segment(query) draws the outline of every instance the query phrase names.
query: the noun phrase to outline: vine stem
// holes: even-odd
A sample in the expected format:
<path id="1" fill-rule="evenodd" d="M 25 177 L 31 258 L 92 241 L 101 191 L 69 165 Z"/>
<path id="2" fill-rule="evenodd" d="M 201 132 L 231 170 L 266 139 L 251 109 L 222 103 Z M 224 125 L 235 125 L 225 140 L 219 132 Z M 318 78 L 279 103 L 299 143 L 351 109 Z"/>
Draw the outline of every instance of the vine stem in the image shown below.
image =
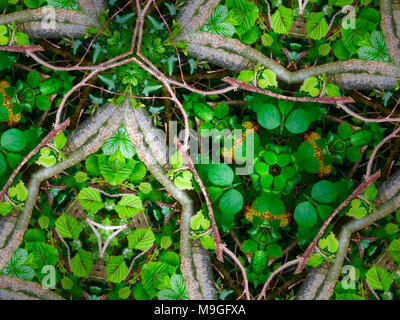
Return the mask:
<path id="1" fill-rule="evenodd" d="M 221 80 L 231 85 L 236 88 L 240 88 L 244 90 L 261 94 L 269 96 L 277 99 L 282 100 L 297 102 L 313 102 L 327 104 L 336 104 L 351 103 L 355 101 L 350 97 L 322 97 L 318 98 L 304 97 L 295 97 L 278 94 L 268 90 L 263 90 L 256 87 L 252 85 L 230 77 L 226 77 Z"/>
<path id="2" fill-rule="evenodd" d="M 240 261 L 233 252 L 228 249 L 225 245 L 222 245 L 222 250 L 229 256 L 233 259 L 240 269 L 243 277 L 244 285 L 244 293 L 246 297 L 247 300 L 251 300 L 250 297 L 249 289 L 248 280 L 245 268 L 244 267 Z"/>
<path id="3" fill-rule="evenodd" d="M 362 192 L 370 185 L 378 179 L 380 175 L 380 171 L 377 172 L 370 176 L 365 178 L 365 180 L 354 190 L 352 194 L 341 203 L 329 216 L 325 221 L 317 234 L 314 239 L 307 248 L 304 253 L 295 271 L 295 274 L 302 272 L 308 260 L 317 244 L 318 241 L 323 234 L 330 223 L 335 216 L 344 208 L 349 204 L 352 199 L 356 197 Z"/>
<path id="4" fill-rule="evenodd" d="M 132 261 L 128 270 L 127 276 L 126 277 L 124 281 L 125 284 L 128 280 L 130 276 L 130 274 L 133 268 L 133 266 L 136 260 L 147 253 L 155 248 L 156 244 L 153 244 L 152 246 L 139 254 L 134 257 Z"/>
<path id="5" fill-rule="evenodd" d="M 221 241 L 220 235 L 217 227 L 210 198 L 206 188 L 199 175 L 190 156 L 187 151 L 183 148 L 182 144 L 176 138 L 176 143 L 181 154 L 183 158 L 192 172 L 194 176 L 196 181 L 199 185 L 202 192 L 205 198 L 210 218 L 212 225 L 213 236 L 216 252 L 217 258 L 221 261 L 223 261 L 222 249 L 223 247 Z"/>
<path id="6" fill-rule="evenodd" d="M 257 300 L 261 300 L 261 299 L 265 298 L 266 290 L 268 289 L 269 285 L 275 276 L 282 271 L 290 266 L 298 264 L 301 260 L 301 258 L 297 258 L 293 260 L 286 263 L 275 270 L 271 273 L 264 285 L 261 292 L 257 298 Z"/>
<path id="7" fill-rule="evenodd" d="M 384 138 L 374 149 L 372 153 L 368 162 L 366 172 L 366 176 L 365 174 L 366 179 L 371 176 L 372 165 L 377 153 L 382 146 L 388 141 L 399 136 L 397 135 L 400 131 L 400 127 L 396 128 L 391 134 Z"/>
<path id="8" fill-rule="evenodd" d="M 67 249 L 68 261 L 68 267 L 70 271 L 71 269 L 71 262 L 70 253 L 70 249 L 67 243 L 66 242 L 60 235 L 57 231 L 56 228 L 53 228 L 54 231 L 59 238 L 62 242 L 66 248 Z"/>

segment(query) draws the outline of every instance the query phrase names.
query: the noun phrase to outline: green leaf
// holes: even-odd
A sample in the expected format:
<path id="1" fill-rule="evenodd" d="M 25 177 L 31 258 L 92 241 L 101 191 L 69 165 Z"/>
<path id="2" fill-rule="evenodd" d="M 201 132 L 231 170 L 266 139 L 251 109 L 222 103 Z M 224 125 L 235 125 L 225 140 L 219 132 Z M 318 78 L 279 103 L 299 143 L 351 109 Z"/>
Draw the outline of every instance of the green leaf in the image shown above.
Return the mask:
<path id="1" fill-rule="evenodd" d="M 128 239 L 129 247 L 130 249 L 134 249 L 142 251 L 145 251 L 149 249 L 153 245 L 155 241 L 155 237 L 153 231 L 149 228 L 140 228 L 142 229 L 137 229 L 132 232 L 128 234 Z"/>
<path id="2" fill-rule="evenodd" d="M 220 102 L 222 103 L 217 104 L 214 110 L 215 115 L 218 119 L 222 119 L 228 116 L 229 110 L 229 106 L 224 102 Z"/>
<path id="3" fill-rule="evenodd" d="M 308 37 L 314 40 L 319 40 L 323 38 L 327 32 L 328 30 L 328 24 L 324 16 L 324 12 L 320 12 L 316 13 L 312 13 L 308 16 L 306 24 L 307 37 Z"/>
<path id="4" fill-rule="evenodd" d="M 7 150 L 8 151 L 13 152 L 17 152 L 21 151 L 25 148 L 27 143 L 26 138 L 24 134 L 21 130 L 14 128 L 6 130 L 2 135 L 1 138 L 1 146 Z"/>
<path id="5" fill-rule="evenodd" d="M 258 110 L 257 115 L 257 120 L 260 125 L 265 128 L 269 130 L 275 129 L 279 127 L 281 123 L 281 117 L 278 108 L 275 106 L 270 104 L 266 104 L 261 106 Z"/>
<path id="6" fill-rule="evenodd" d="M 388 291 L 393 281 L 393 279 L 390 274 L 389 272 L 382 268 L 375 265 L 371 268 L 370 268 L 366 274 L 366 279 L 370 287 L 375 290 L 379 290 Z"/>
<path id="7" fill-rule="evenodd" d="M 147 262 L 142 268 L 140 273 L 142 280 L 143 286 L 150 298 L 156 297 L 160 289 L 166 289 L 170 288 L 170 276 L 175 273 L 175 267 L 163 262 Z"/>
<path id="8" fill-rule="evenodd" d="M 0 175 L 1 175 L 6 171 L 7 165 L 6 159 L 4 158 L 3 154 L 0 153 Z"/>
<path id="9" fill-rule="evenodd" d="M 64 133 L 65 132 L 61 132 L 53 139 L 54 145 L 56 149 L 61 150 L 63 149 L 67 141 L 67 139 Z"/>
<path id="10" fill-rule="evenodd" d="M 400 239 L 394 239 L 390 244 L 387 250 L 391 255 L 394 261 L 398 263 L 400 263 Z"/>
<path id="11" fill-rule="evenodd" d="M 124 195 L 118 203 L 114 208 L 117 212 L 120 218 L 130 218 L 134 216 L 139 212 L 143 210 L 142 202 L 140 198 L 141 197 L 131 194 L 129 195 Z"/>
<path id="12" fill-rule="evenodd" d="M 236 23 L 231 23 L 236 25 L 236 32 L 240 37 L 251 28 L 255 25 L 255 23 L 259 15 L 259 10 L 256 5 L 252 2 L 245 0 L 227 0 L 226 3 L 227 7 L 232 9 L 231 12 L 234 19 Z"/>
<path id="13" fill-rule="evenodd" d="M 39 95 L 35 97 L 35 106 L 40 110 L 46 110 L 50 109 L 50 101 L 47 95 Z"/>
<path id="14" fill-rule="evenodd" d="M 386 45 L 384 36 L 382 32 L 380 31 L 376 31 L 371 34 L 370 43 L 371 41 L 371 46 L 364 46 L 358 49 L 358 55 L 360 59 L 370 60 L 383 61 L 390 61 L 390 59 Z"/>
<path id="15" fill-rule="evenodd" d="M 13 208 L 13 206 L 10 202 L 2 201 L 0 204 L 0 215 L 3 216 L 8 215 L 6 214 L 10 213 Z"/>
<path id="16" fill-rule="evenodd" d="M 346 149 L 346 156 L 350 161 L 355 162 L 361 161 L 361 154 L 360 150 L 356 147 L 352 146 Z"/>
<path id="17" fill-rule="evenodd" d="M 262 76 L 261 80 L 259 77 L 258 81 L 258 85 L 259 84 L 261 88 L 272 87 L 277 87 L 278 85 L 278 83 L 276 79 L 276 73 L 273 71 L 269 69 L 262 71 Z"/>
<path id="18" fill-rule="evenodd" d="M 159 291 L 158 294 L 158 299 L 161 300 L 188 300 L 188 295 L 184 281 L 182 275 L 174 274 L 171 278 L 170 285 L 171 289 L 164 289 Z"/>
<path id="19" fill-rule="evenodd" d="M 338 134 L 340 138 L 344 140 L 350 138 L 353 133 L 352 130 L 351 126 L 346 122 L 345 122 L 341 124 L 340 124 L 338 128 Z"/>
<path id="20" fill-rule="evenodd" d="M 350 140 L 353 145 L 354 146 L 359 147 L 357 146 L 362 146 L 366 145 L 371 141 L 373 137 L 373 133 L 371 131 L 363 130 L 359 130 L 353 134 L 350 138 Z"/>
<path id="21" fill-rule="evenodd" d="M 52 95 L 56 93 L 63 87 L 63 81 L 59 79 L 49 78 L 45 80 L 44 81 L 44 82 L 40 84 L 40 90 L 43 95 Z"/>
<path id="22" fill-rule="evenodd" d="M 268 261 L 266 252 L 261 250 L 257 250 L 252 258 L 252 263 L 254 272 L 259 274 L 263 273 L 267 265 L 267 261 Z"/>
<path id="23" fill-rule="evenodd" d="M 56 229 L 59 235 L 63 238 L 69 238 L 74 239 L 76 240 L 79 236 L 80 232 L 82 231 L 82 227 L 75 218 L 72 217 L 66 214 L 62 214 L 56 221 L 55 223 Z"/>
<path id="24" fill-rule="evenodd" d="M 28 256 L 28 252 L 24 249 L 18 248 L 14 253 L 4 269 L 2 271 L 3 274 L 25 280 L 32 280 L 35 274 L 34 270 L 29 266 L 25 264 L 27 260 Z"/>
<path id="25" fill-rule="evenodd" d="M 124 260 L 124 256 L 111 256 L 108 261 L 106 266 L 106 270 L 107 280 L 112 282 L 115 283 L 119 283 L 123 281 L 126 277 L 128 274 L 128 268 Z"/>
<path id="26" fill-rule="evenodd" d="M 135 151 L 132 143 L 124 127 L 122 125 L 117 131 L 111 138 L 106 141 L 102 147 L 103 153 L 107 155 L 111 155 L 115 153 L 119 150 L 122 156 L 128 159 L 130 159 L 135 155 Z"/>
<path id="27" fill-rule="evenodd" d="M 295 209 L 294 214 L 294 218 L 297 223 L 301 226 L 306 227 L 312 227 L 317 221 L 317 213 L 315 208 L 310 202 L 306 201 L 298 204 Z"/>
<path id="28" fill-rule="evenodd" d="M 230 214 L 235 214 L 240 211 L 243 207 L 243 198 L 242 194 L 238 191 L 234 189 L 232 189 L 228 191 L 220 198 L 219 203 L 220 210 L 225 213 Z"/>
<path id="29" fill-rule="evenodd" d="M 258 248 L 258 243 L 254 240 L 250 239 L 246 239 L 248 240 L 243 241 L 241 250 L 244 252 L 249 253 L 251 254 L 256 252 Z"/>
<path id="30" fill-rule="evenodd" d="M 222 164 L 213 164 L 208 172 L 208 178 L 214 185 L 223 187 L 224 186 L 228 186 L 232 184 L 234 177 L 234 173 L 232 169 L 226 164 L 220 163 Z"/>
<path id="31" fill-rule="evenodd" d="M 28 189 L 25 186 L 22 180 L 21 179 L 15 187 L 10 187 L 8 192 L 11 198 L 17 197 L 16 198 L 20 201 L 25 201 L 27 197 L 28 193 Z"/>
<path id="32" fill-rule="evenodd" d="M 279 245 L 275 243 L 271 243 L 266 246 L 266 250 L 267 256 L 274 258 L 277 258 L 282 256 L 282 249 Z"/>
<path id="33" fill-rule="evenodd" d="M 30 72 L 29 72 L 27 77 L 27 81 L 30 86 L 30 87 L 34 88 L 39 87 L 39 86 L 41 82 L 41 78 L 39 73 L 35 70 Z"/>
<path id="34" fill-rule="evenodd" d="M 77 197 L 77 199 L 83 208 L 84 209 L 91 213 L 95 213 L 97 212 L 104 207 L 104 204 L 101 198 L 100 193 L 98 190 L 91 188 L 83 188 L 79 193 Z"/>
<path id="35" fill-rule="evenodd" d="M 337 192 L 335 187 L 334 184 L 329 181 L 325 180 L 322 180 L 313 185 L 311 194 L 313 199 L 321 203 L 322 203 L 326 204 L 331 203 L 335 200 L 337 196 Z"/>
<path id="36" fill-rule="evenodd" d="M 299 134 L 305 132 L 308 128 L 310 124 L 309 116 L 308 115 L 306 111 L 301 109 L 297 109 L 292 112 L 289 115 L 286 121 L 285 126 L 288 131 L 294 134 Z"/>
<path id="37" fill-rule="evenodd" d="M 88 277 L 93 266 L 93 263 L 94 259 L 92 253 L 84 250 L 83 249 L 79 249 L 77 253 L 71 260 L 71 270 L 75 276 L 79 277 L 83 277 L 87 278 Z"/>
<path id="38" fill-rule="evenodd" d="M 214 113 L 212 109 L 206 104 L 199 102 L 197 102 L 193 104 L 193 109 L 197 117 L 200 119 L 208 122 L 212 120 L 214 115 Z"/>
<path id="39" fill-rule="evenodd" d="M 305 79 L 303 84 L 300 88 L 300 91 L 306 92 L 310 94 L 310 95 L 314 97 L 318 95 L 320 91 L 317 87 L 319 83 L 319 80 L 315 77 L 310 77 Z"/>
<path id="40" fill-rule="evenodd" d="M 277 10 L 275 12 L 271 17 L 271 26 L 276 33 L 281 34 L 288 34 L 291 27 L 293 23 L 293 13 L 292 9 L 287 8 L 283 6 L 279 6 Z"/>
<path id="41" fill-rule="evenodd" d="M 255 72 L 251 70 L 242 70 L 237 78 L 240 81 L 244 82 L 249 83 L 254 80 L 255 74 Z"/>

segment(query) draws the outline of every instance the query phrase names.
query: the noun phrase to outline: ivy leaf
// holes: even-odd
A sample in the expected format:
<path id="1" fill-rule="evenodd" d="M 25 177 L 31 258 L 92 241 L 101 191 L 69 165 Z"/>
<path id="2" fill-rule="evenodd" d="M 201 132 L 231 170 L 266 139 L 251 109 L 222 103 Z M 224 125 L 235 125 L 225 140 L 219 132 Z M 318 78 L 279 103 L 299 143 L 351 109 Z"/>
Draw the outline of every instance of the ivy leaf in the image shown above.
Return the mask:
<path id="1" fill-rule="evenodd" d="M 59 235 L 63 238 L 69 238 L 74 239 L 76 240 L 79 236 L 80 232 L 82 231 L 82 227 L 75 218 L 72 217 L 66 214 L 62 214 L 56 221 L 55 223 L 56 229 Z"/>
<path id="2" fill-rule="evenodd" d="M 153 232 L 150 228 L 140 228 L 142 229 L 137 229 L 132 232 L 128 234 L 128 238 L 129 248 L 144 251 L 148 250 L 154 244 L 155 240 L 155 236 Z"/>
<path id="3" fill-rule="evenodd" d="M 128 274 L 128 268 L 124 260 L 124 256 L 111 256 L 108 261 L 106 266 L 106 270 L 107 280 L 112 282 L 115 283 L 119 283 L 123 281 L 126 277 Z"/>
<path id="4" fill-rule="evenodd" d="M 315 40 L 319 40 L 323 38 L 327 32 L 328 30 L 328 25 L 324 16 L 324 12 L 319 12 L 317 13 L 312 13 L 308 16 L 307 20 L 306 25 L 307 36 L 312 39 Z"/>
<path id="5" fill-rule="evenodd" d="M 83 208 L 84 209 L 91 213 L 95 213 L 97 212 L 104 207 L 104 204 L 101 198 L 100 193 L 98 190 L 91 188 L 83 188 L 79 193 L 77 197 L 77 199 Z"/>
<path id="6" fill-rule="evenodd" d="M 118 203 L 114 208 L 117 212 L 120 218 L 130 218 L 134 216 L 139 212 L 143 210 L 141 198 L 137 196 L 132 194 L 128 195 L 124 195 Z"/>
<path id="7" fill-rule="evenodd" d="M 379 290 L 388 291 L 393 281 L 393 279 L 390 274 L 389 272 L 382 268 L 375 265 L 371 268 L 370 268 L 366 274 L 366 279 L 369 285 L 372 289 Z"/>
<path id="8" fill-rule="evenodd" d="M 283 6 L 279 6 L 277 10 L 275 12 L 271 17 L 271 26 L 276 33 L 281 34 L 288 34 L 291 27 L 293 23 L 293 13 L 292 9 L 287 8 Z"/>

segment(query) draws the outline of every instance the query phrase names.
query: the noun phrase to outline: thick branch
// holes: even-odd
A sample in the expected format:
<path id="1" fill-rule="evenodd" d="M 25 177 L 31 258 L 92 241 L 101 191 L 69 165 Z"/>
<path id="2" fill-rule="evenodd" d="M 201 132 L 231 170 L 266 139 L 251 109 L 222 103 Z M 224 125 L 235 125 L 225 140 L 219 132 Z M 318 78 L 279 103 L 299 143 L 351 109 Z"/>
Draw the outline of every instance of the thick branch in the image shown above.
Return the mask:
<path id="1" fill-rule="evenodd" d="M 45 180 L 49 179 L 88 157 L 91 154 L 97 151 L 111 136 L 119 127 L 121 125 L 122 119 L 121 114 L 116 111 L 109 120 L 106 126 L 102 127 L 97 134 L 91 138 L 84 144 L 70 154 L 67 158 L 48 168 L 42 168 L 33 174 L 28 184 L 28 195 L 22 212 L 18 217 L 12 227 L 12 231 L 8 230 L 8 234 L 3 244 L 0 248 L 0 270 L 4 268 L 13 253 L 19 246 L 30 220 L 32 212 L 37 200 L 37 196 L 39 191 L 41 182 Z"/>
<path id="2" fill-rule="evenodd" d="M 202 300 L 205 298 L 204 293 L 206 290 L 202 288 L 196 275 L 196 268 L 194 262 L 192 250 L 192 244 L 190 238 L 190 222 L 193 212 L 193 203 L 191 198 L 183 191 L 177 188 L 171 180 L 165 175 L 165 171 L 157 161 L 145 144 L 144 139 L 144 134 L 140 131 L 138 122 L 131 106 L 130 100 L 127 98 L 123 101 L 121 112 L 125 112 L 125 128 L 130 137 L 139 158 L 146 166 L 149 171 L 180 204 L 182 208 L 181 213 L 181 221 L 180 225 L 181 237 L 180 245 L 181 259 L 181 269 L 185 282 L 188 293 L 190 299 L 197 300 Z"/>
<path id="3" fill-rule="evenodd" d="M 361 85 L 371 87 L 385 88 L 390 87 L 396 87 L 396 79 L 400 78 L 400 68 L 390 63 L 375 61 L 357 60 L 339 61 L 311 67 L 291 72 L 271 59 L 267 57 L 257 50 L 240 42 L 240 41 L 205 32 L 194 32 L 192 33 L 181 33 L 176 37 L 175 41 L 183 41 L 187 43 L 189 47 L 189 51 L 193 56 L 208 60 L 208 54 L 214 57 L 221 54 L 221 58 L 213 58 L 213 62 L 227 68 L 229 64 L 234 65 L 233 70 L 241 70 L 247 61 L 254 64 L 260 63 L 263 66 L 274 71 L 279 79 L 290 84 L 303 82 L 308 77 L 326 74 L 328 76 L 332 75 L 352 73 L 361 75 L 355 82 L 353 75 L 349 78 L 331 78 L 341 86 L 346 86 L 348 81 L 350 86 Z M 244 58 L 239 65 L 232 60 L 232 57 L 239 61 L 237 56 Z M 367 80 L 361 81 L 364 76 L 368 76 Z M 200 49 L 199 54 L 195 51 Z M 203 49 L 208 47 L 208 50 Z M 219 50 L 218 52 L 212 50 Z"/>
<path id="4" fill-rule="evenodd" d="M 45 289 L 38 284 L 34 282 L 24 280 L 3 275 L 0 275 L 0 300 L 64 300 L 64 298 L 60 296 L 48 289 Z"/>
<path id="5" fill-rule="evenodd" d="M 394 19 L 393 10 L 393 0 L 381 0 L 380 4 L 381 22 L 381 27 L 384 34 L 385 38 L 386 45 L 391 59 L 396 65 L 400 65 L 400 49 L 399 45 L 400 43 L 399 39 L 396 34 L 396 30 L 397 24 Z"/>

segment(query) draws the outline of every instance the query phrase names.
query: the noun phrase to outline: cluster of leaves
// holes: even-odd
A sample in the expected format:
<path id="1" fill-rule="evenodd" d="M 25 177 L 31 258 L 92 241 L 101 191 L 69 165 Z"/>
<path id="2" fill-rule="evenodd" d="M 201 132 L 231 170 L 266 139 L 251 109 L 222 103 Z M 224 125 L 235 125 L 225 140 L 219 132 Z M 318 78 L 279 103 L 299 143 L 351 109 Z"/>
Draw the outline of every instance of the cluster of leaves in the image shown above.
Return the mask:
<path id="1" fill-rule="evenodd" d="M 345 178 L 356 162 L 368 159 L 388 128 L 383 125 L 346 118 L 342 124 L 323 119 L 329 110 L 325 104 L 277 100 L 263 95 L 238 92 L 228 94 L 229 99 L 241 100 L 242 108 L 227 104 L 224 96 L 182 95 L 177 93 L 189 117 L 190 126 L 209 145 L 223 144 L 222 150 L 210 149 L 216 154 L 191 155 L 198 160 L 196 168 L 210 196 L 218 228 L 229 246 L 234 246 L 227 233 L 234 229 L 242 243 L 240 259 L 246 269 L 251 289 L 255 295 L 271 273 L 280 266 L 284 249 L 296 238 L 299 244 L 290 255 L 297 256 L 309 244 L 333 210 L 351 193 L 361 176 L 356 174 L 352 179 Z M 179 207 L 138 158 L 123 125 L 96 153 L 45 184 L 24 240 L 2 273 L 43 284 L 48 267 L 55 267 L 55 291 L 65 297 L 99 299 L 104 296 L 110 299 L 187 299 L 187 293 L 180 270 L 178 216 Z M 271 1 L 271 31 L 265 23 L 267 7 L 247 0 L 222 0 L 201 30 L 236 39 L 288 64 L 282 48 L 289 50 L 288 58 L 294 63 L 303 52 L 308 51 L 296 66 L 355 58 L 388 61 L 387 51 L 379 25 L 380 17 L 375 5 L 365 0 L 355 9 L 357 28 L 346 28 L 336 21 L 328 34 L 329 21 L 337 11 L 353 2 L 345 0 L 310 1 L 303 14 L 302 39 L 295 28 L 299 14 L 296 0 L 291 7 L 275 0 Z M 43 138 L 47 123 L 36 129 L 35 124 L 44 112 L 57 107 L 61 97 L 72 87 L 78 73 L 52 72 L 46 68 L 25 74 L 12 82 L 11 66 L 16 60 L 17 54 L 0 51 L 0 75 L 9 84 L 0 95 L 0 171 L 2 184 L 25 155 Z M 348 257 L 351 262 L 353 284 L 349 288 L 340 280 L 335 289 L 334 299 L 364 299 L 371 288 L 382 299 L 397 298 L 400 279 L 394 269 L 400 265 L 399 212 L 394 217 L 390 216 L 378 222 L 380 228 L 372 227 L 352 242 Z M 185 44 L 176 44 L 181 53 L 181 66 L 169 32 L 160 18 L 152 13 L 146 17 L 142 52 L 157 67 L 169 76 L 180 74 L 179 66 L 186 75 L 208 70 L 210 65 L 202 64 L 187 56 Z M 118 13 L 99 37 L 93 38 L 98 30 L 89 30 L 86 38 L 62 42 L 76 57 L 84 54 L 89 43 L 94 41 L 88 58 L 90 63 L 99 63 L 129 50 L 135 13 Z M 145 96 L 158 95 L 162 86 L 134 62 L 98 75 L 97 84 L 110 91 Z M 199 203 L 191 220 L 191 239 L 198 239 L 207 250 L 214 251 L 214 245 L 207 205 Z M 338 214 L 340 219 L 361 219 L 374 210 L 377 185 L 372 185 Z M 294 95 L 301 97 L 334 97 L 344 94 L 324 76 L 307 78 Z M 281 94 L 288 89 L 279 87 L 276 74 L 268 69 L 257 67 L 237 74 L 239 80 Z M 179 189 L 201 194 L 201 189 L 177 151 L 172 157 L 172 167 L 168 175 Z M 66 142 L 66 133 L 61 133 L 29 161 L 28 165 L 50 167 L 65 156 L 62 151 Z M 312 268 L 334 258 L 339 244 L 331 225 L 321 239 L 308 264 Z M 8 193 L 9 200 L 0 203 L 0 216 L 21 208 L 28 194 L 20 173 Z M 75 0 L 25 0 L 22 5 L 13 0 L 0 1 L 0 7 L 8 5 L 13 10 L 49 5 L 58 8 L 78 9 Z M 160 124 L 159 117 L 171 112 L 156 100 L 143 100 L 145 104 L 135 104 L 148 109 L 156 123 Z M 16 44 L 28 44 L 24 35 L 15 33 L 12 26 L 0 26 L 0 45 L 7 45 L 13 32 Z M 172 24 L 177 11 L 171 1 L 161 8 L 174 36 L 180 27 Z M 110 96 L 94 89 L 90 95 L 91 103 L 102 105 Z M 375 92 L 374 96 L 388 106 L 395 103 L 392 95 Z M 219 289 L 219 299 L 233 298 L 231 290 Z M 104 227 L 94 232 L 85 217 Z M 128 224 L 126 228 L 114 236 L 112 227 Z M 105 22 L 114 13 L 109 9 L 101 17 Z M 108 240 L 108 245 L 103 254 L 98 246 L 99 239 L 103 246 Z M 10 125 L 10 114 L 21 116 Z M 248 210 L 258 212 L 247 220 Z M 288 224 L 280 221 L 292 217 Z M 68 251 L 60 237 L 69 245 Z M 328 112 L 341 116 L 333 109 Z"/>

